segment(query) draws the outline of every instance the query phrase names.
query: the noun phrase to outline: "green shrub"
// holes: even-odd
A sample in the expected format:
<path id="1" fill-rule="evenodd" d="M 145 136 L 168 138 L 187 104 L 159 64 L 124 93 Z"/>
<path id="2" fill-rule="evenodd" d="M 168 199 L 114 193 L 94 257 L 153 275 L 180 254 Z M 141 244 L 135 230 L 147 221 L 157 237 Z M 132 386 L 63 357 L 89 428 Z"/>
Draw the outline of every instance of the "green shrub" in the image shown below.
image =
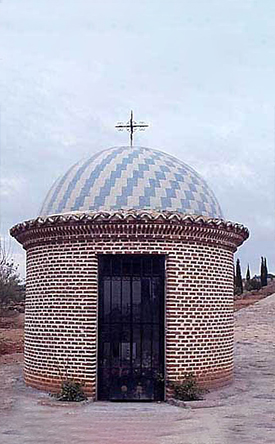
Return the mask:
<path id="1" fill-rule="evenodd" d="M 81 383 L 76 382 L 73 380 L 66 380 L 62 382 L 61 391 L 56 395 L 55 396 L 57 400 L 62 401 L 73 401 L 77 402 L 82 401 L 87 399 L 87 398 L 83 391 L 83 384 Z"/>
<path id="2" fill-rule="evenodd" d="M 171 381 L 167 384 L 173 389 L 175 398 L 183 401 L 187 401 L 200 400 L 202 399 L 203 390 L 199 388 L 195 377 L 193 373 L 186 373 L 184 376 L 183 380 L 179 381 Z"/>
<path id="3" fill-rule="evenodd" d="M 240 296 L 242 294 L 242 290 L 241 288 L 236 286 L 235 284 L 234 287 L 234 295 L 236 296 Z"/>
<path id="4" fill-rule="evenodd" d="M 261 282 L 255 277 L 253 277 L 253 278 L 246 282 L 245 287 L 246 290 L 249 291 L 256 290 L 260 290 L 262 287 Z"/>

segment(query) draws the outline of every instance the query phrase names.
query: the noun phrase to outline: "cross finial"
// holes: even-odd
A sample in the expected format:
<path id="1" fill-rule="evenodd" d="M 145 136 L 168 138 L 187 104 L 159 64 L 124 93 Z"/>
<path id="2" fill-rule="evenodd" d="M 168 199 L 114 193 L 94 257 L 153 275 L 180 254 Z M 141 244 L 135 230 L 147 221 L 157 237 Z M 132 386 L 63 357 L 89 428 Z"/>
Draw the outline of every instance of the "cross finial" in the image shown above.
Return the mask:
<path id="1" fill-rule="evenodd" d="M 130 145 L 132 148 L 133 144 L 133 133 L 138 129 L 142 131 L 144 131 L 149 125 L 142 122 L 138 123 L 133 120 L 133 111 L 131 111 L 130 118 L 130 120 L 125 124 L 124 124 L 121 122 L 120 122 L 114 127 L 118 128 L 119 131 L 123 131 L 123 129 L 126 129 L 130 134 Z"/>

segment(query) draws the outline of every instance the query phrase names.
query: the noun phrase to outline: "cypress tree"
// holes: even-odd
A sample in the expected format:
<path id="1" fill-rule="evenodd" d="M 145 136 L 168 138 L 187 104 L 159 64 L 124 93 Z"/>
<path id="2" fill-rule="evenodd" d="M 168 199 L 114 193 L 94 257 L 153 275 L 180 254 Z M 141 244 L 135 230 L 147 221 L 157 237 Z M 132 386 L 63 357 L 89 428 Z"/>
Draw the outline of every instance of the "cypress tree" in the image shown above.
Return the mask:
<path id="1" fill-rule="evenodd" d="M 261 263 L 260 272 L 261 286 L 265 286 L 265 272 L 264 259 L 265 258 L 261 257 Z"/>
<path id="2" fill-rule="evenodd" d="M 240 294 L 244 293 L 243 292 L 243 287 L 241 271 L 240 261 L 241 260 L 237 259 L 236 266 L 236 287 L 240 290 Z"/>
<path id="3" fill-rule="evenodd" d="M 266 256 L 264 259 L 264 286 L 267 286 L 267 280 L 268 274 L 267 263 Z"/>
<path id="4" fill-rule="evenodd" d="M 250 280 L 250 272 L 249 263 L 247 267 L 246 277 L 246 281 L 249 282 Z"/>

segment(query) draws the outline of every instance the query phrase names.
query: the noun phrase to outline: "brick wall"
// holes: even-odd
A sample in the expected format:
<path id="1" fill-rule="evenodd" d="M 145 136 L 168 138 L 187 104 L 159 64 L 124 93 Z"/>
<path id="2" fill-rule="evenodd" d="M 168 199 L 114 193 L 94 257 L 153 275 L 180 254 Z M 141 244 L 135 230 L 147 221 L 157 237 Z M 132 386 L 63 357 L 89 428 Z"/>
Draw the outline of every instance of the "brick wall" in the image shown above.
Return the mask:
<path id="1" fill-rule="evenodd" d="M 87 392 L 94 397 L 96 388 L 97 342 L 97 255 L 103 253 L 110 254 L 131 252 L 139 254 L 158 253 L 167 255 L 166 264 L 166 370 L 168 379 L 180 379 L 185 371 L 194 371 L 198 378 L 207 386 L 221 384 L 231 379 L 233 368 L 233 253 L 221 247 L 171 241 L 155 241 L 147 242 L 110 239 L 96 242 L 83 241 L 49 245 L 36 246 L 27 250 L 27 284 L 25 346 L 25 378 L 27 383 L 38 388 L 48 389 L 59 386 L 60 374 L 85 381 Z"/>
<path id="2" fill-rule="evenodd" d="M 96 398 L 97 340 L 97 307 L 98 295 L 97 284 L 98 254 L 166 254 L 166 319 L 165 358 L 166 366 L 166 377 L 171 380 L 181 379 L 185 372 L 193 371 L 202 386 L 211 387 L 227 384 L 233 377 L 233 254 L 237 246 L 249 235 L 234 229 L 217 227 L 207 228 L 188 224 L 187 231 L 179 232 L 178 227 L 171 233 L 171 223 L 159 224 L 157 229 L 155 223 L 140 225 L 138 229 L 128 221 L 126 227 L 121 223 L 112 226 L 108 223 L 103 224 L 100 230 L 83 223 L 65 226 L 59 223 L 41 227 L 37 226 L 18 231 L 15 236 L 27 249 L 27 284 L 25 338 L 25 380 L 28 385 L 47 390 L 58 390 L 61 378 L 70 377 L 84 382 L 88 394 Z"/>

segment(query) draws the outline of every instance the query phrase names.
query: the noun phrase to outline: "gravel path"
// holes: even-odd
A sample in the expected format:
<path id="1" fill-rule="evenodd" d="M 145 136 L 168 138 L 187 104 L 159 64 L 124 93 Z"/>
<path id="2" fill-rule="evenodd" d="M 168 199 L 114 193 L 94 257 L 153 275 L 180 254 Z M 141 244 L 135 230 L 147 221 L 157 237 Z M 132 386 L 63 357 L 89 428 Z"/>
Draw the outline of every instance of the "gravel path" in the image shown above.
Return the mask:
<path id="1" fill-rule="evenodd" d="M 234 383 L 229 387 L 209 393 L 200 408 L 188 408 L 184 409 L 162 403 L 158 404 L 142 403 L 107 403 L 103 402 L 72 405 L 64 405 L 53 401 L 45 394 L 25 387 L 22 381 L 22 366 L 20 362 L 21 356 L 16 354 L 17 362 L 6 360 L 0 366 L 1 394 L 0 415 L 0 444 L 7 444 L 121 444 L 250 444 L 275 444 L 275 350 L 274 337 L 275 315 L 275 294 L 249 307 L 236 312 L 236 373 Z"/>

